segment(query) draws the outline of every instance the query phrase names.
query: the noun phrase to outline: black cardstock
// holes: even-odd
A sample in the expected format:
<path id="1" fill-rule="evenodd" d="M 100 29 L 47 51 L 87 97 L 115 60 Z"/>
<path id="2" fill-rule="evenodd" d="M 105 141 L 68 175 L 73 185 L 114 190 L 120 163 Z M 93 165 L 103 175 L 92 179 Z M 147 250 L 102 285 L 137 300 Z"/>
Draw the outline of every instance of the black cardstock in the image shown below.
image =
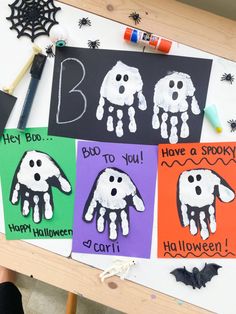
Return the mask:
<path id="1" fill-rule="evenodd" d="M 17 99 L 17 98 L 7 93 L 0 91 L 0 137 L 2 136 L 5 126 L 8 120 L 12 110 L 14 106 Z"/>
<path id="2" fill-rule="evenodd" d="M 157 129 L 153 129 L 152 122 L 154 102 L 153 103 L 154 89 L 156 84 L 160 79 L 173 72 L 181 72 L 189 75 L 196 90 L 194 94 L 197 100 L 201 113 L 197 115 L 193 114 L 191 110 L 191 100 L 189 96 L 187 98 L 189 108 L 188 113 L 189 117 L 188 122 L 190 133 L 188 137 L 182 139 L 179 135 L 181 123 L 181 113 L 176 113 L 178 120 L 178 142 L 199 142 L 201 134 L 203 118 L 203 110 L 205 106 L 212 60 L 206 59 L 183 57 L 157 54 L 111 50 L 64 47 L 63 49 L 57 49 L 56 54 L 51 99 L 48 134 L 52 135 L 99 141 L 155 145 L 161 143 L 168 143 L 169 139 L 161 138 L 161 128 Z M 129 121 L 128 110 L 129 106 L 115 106 L 116 109 L 123 109 L 123 116 L 122 120 L 123 124 L 124 136 L 118 137 L 114 131 L 111 132 L 107 131 L 107 119 L 111 103 L 106 99 L 106 103 L 104 107 L 104 115 L 102 120 L 97 120 L 96 113 L 100 97 L 100 88 L 107 73 L 116 65 L 117 61 L 120 61 L 128 66 L 137 68 L 141 76 L 143 83 L 142 92 L 146 100 L 147 106 L 147 110 L 140 110 L 138 107 L 138 97 L 135 93 L 133 107 L 135 110 L 135 118 L 137 126 L 137 131 L 133 133 L 128 130 Z M 164 111 L 160 110 L 159 117 L 161 123 L 161 116 Z M 170 133 L 170 122 L 168 125 L 168 133 Z M 84 97 L 86 97 L 87 102 L 84 106 Z M 116 120 L 114 120 L 114 126 L 116 126 Z M 71 61 L 76 58 L 78 61 Z M 59 93 L 59 86 L 62 87 Z M 68 121 L 72 121 L 69 123 L 64 123 Z M 72 60 L 67 62 L 66 59 Z"/>

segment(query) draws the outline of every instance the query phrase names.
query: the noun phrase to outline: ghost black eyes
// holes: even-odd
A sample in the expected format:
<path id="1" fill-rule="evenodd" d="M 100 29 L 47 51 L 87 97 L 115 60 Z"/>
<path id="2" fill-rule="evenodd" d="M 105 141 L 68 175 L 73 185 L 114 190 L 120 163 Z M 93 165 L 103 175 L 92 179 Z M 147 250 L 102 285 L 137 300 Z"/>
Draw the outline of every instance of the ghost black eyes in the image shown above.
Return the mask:
<path id="1" fill-rule="evenodd" d="M 182 81 L 178 81 L 177 86 L 178 89 L 181 89 L 183 86 L 183 82 Z M 172 80 L 170 80 L 169 85 L 170 88 L 173 88 L 175 84 L 176 83 Z"/>
<path id="2" fill-rule="evenodd" d="M 123 78 L 123 79 L 125 82 L 128 81 L 129 78 L 128 75 L 125 74 Z"/>
<path id="3" fill-rule="evenodd" d="M 36 164 L 39 168 L 42 164 L 42 161 L 41 160 L 37 160 L 36 163 Z M 34 167 L 35 164 L 33 160 L 30 160 L 29 163 L 30 167 Z"/>
<path id="4" fill-rule="evenodd" d="M 112 182 L 114 181 L 114 176 L 110 176 L 109 181 Z"/>
<path id="5" fill-rule="evenodd" d="M 122 76 L 119 74 L 116 75 L 116 80 L 119 81 L 121 80 Z M 127 74 L 125 74 L 123 78 L 124 81 L 127 82 L 129 78 Z"/>
<path id="6" fill-rule="evenodd" d="M 201 175 L 198 174 L 196 177 L 197 181 L 200 181 L 201 179 Z"/>
<path id="7" fill-rule="evenodd" d="M 191 174 L 188 178 L 188 180 L 191 184 L 194 180 L 194 178 Z"/>
<path id="8" fill-rule="evenodd" d="M 191 174 L 188 178 L 188 180 L 190 183 L 194 182 L 194 178 Z M 196 180 L 199 181 L 201 180 L 201 176 L 199 173 L 196 177 Z"/>
<path id="9" fill-rule="evenodd" d="M 183 86 L 183 82 L 182 81 L 178 81 L 177 86 L 178 89 L 181 89 Z"/>
<path id="10" fill-rule="evenodd" d="M 109 179 L 110 182 L 114 182 L 115 179 L 114 176 L 110 176 Z M 122 182 L 122 178 L 120 177 L 118 177 L 117 181 L 118 183 Z"/>
<path id="11" fill-rule="evenodd" d="M 42 161 L 41 160 L 37 160 L 36 165 L 37 163 L 38 168 L 39 167 L 42 165 Z"/>
<path id="12" fill-rule="evenodd" d="M 35 161 L 31 160 L 29 162 L 30 167 L 34 167 L 34 162 Z"/>

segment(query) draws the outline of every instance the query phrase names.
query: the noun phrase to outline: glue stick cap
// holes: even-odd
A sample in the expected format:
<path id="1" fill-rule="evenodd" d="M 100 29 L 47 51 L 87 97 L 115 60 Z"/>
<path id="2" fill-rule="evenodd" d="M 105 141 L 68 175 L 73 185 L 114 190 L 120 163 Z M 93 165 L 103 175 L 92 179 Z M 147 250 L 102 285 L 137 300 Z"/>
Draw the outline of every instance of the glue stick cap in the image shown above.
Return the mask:
<path id="1" fill-rule="evenodd" d="M 137 43 L 138 41 L 138 30 L 127 27 L 124 34 L 124 39 L 132 42 Z"/>
<path id="2" fill-rule="evenodd" d="M 219 118 L 216 106 L 215 105 L 212 105 L 208 106 L 204 109 L 205 115 L 209 121 L 218 133 L 221 133 L 222 131 L 222 127 Z"/>
<path id="3" fill-rule="evenodd" d="M 160 43 L 158 47 L 158 50 L 164 53 L 169 53 L 170 50 L 172 45 L 172 42 L 166 39 L 162 38 L 161 37 Z"/>

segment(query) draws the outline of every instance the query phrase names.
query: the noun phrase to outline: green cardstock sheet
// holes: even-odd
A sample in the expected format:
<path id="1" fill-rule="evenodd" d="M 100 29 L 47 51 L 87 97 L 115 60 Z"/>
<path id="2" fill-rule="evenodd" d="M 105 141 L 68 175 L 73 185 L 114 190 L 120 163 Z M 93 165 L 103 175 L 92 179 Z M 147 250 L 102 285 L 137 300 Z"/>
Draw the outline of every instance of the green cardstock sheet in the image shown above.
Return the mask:
<path id="1" fill-rule="evenodd" d="M 75 174 L 76 164 L 75 140 L 60 137 L 48 136 L 47 128 L 31 128 L 21 132 L 15 129 L 6 129 L 3 134 L 0 141 L 0 153 L 1 157 L 0 174 L 2 190 L 4 212 L 6 239 L 67 239 L 72 238 L 72 230 L 74 199 Z"/>

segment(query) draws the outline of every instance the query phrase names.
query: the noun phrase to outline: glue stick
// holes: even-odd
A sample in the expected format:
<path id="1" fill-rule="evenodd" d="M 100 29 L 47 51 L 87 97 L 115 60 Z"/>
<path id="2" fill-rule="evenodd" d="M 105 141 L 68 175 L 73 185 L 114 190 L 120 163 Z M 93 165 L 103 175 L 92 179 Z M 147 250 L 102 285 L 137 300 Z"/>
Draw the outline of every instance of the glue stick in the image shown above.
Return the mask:
<path id="1" fill-rule="evenodd" d="M 170 41 L 157 35 L 152 34 L 147 32 L 145 32 L 135 29 L 128 27 L 127 27 L 124 34 L 124 39 L 131 42 L 143 44 L 155 49 L 164 53 L 169 53 L 170 49 L 172 45 L 172 41 Z"/>

